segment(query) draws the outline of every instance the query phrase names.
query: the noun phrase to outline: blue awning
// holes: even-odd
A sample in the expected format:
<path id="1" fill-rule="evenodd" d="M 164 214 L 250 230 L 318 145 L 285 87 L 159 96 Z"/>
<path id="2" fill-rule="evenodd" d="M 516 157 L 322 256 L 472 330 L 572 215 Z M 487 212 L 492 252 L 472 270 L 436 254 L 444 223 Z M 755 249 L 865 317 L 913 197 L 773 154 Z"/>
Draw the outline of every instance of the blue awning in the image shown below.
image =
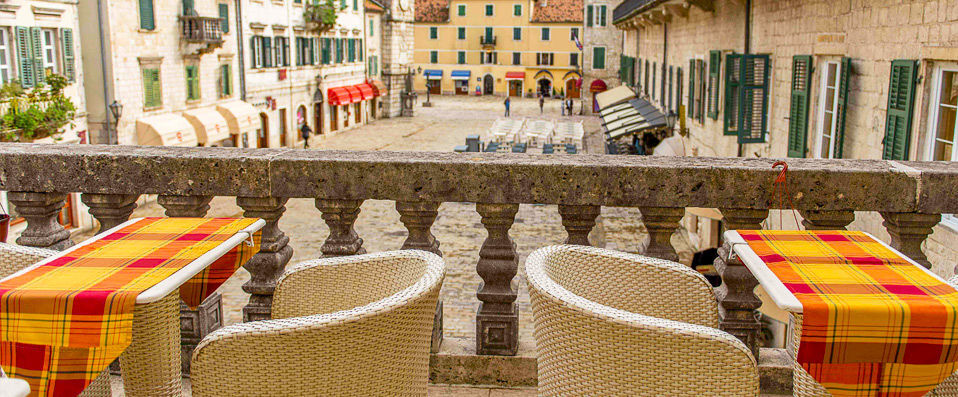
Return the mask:
<path id="1" fill-rule="evenodd" d="M 454 80 L 467 80 L 470 78 L 471 72 L 468 70 L 453 70 L 450 75 L 450 77 Z"/>
<path id="2" fill-rule="evenodd" d="M 424 75 L 427 76 L 442 76 L 443 72 L 442 70 L 434 69 L 428 69 L 424 71 Z"/>

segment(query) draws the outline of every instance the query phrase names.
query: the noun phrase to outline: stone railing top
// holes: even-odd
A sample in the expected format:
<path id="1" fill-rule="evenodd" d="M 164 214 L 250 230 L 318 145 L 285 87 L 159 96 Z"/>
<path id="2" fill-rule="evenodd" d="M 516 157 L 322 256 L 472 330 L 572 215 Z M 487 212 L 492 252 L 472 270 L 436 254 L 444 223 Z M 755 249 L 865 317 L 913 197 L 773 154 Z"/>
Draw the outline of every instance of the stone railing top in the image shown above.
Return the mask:
<path id="1" fill-rule="evenodd" d="M 772 183 L 779 172 L 770 168 L 776 159 L 589 155 L 553 155 L 425 152 L 318 151 L 291 149 L 186 148 L 164 147 L 85 145 L 0 144 L 0 190 L 10 191 L 247 196 L 309 197 L 502 203 L 557 203 L 577 205 L 739 208 L 779 208 L 772 196 Z M 897 162 L 878 160 L 833 160 L 789 159 L 788 188 L 796 210 L 856 210 L 935 213 L 958 213 L 958 164 L 945 162 Z"/>

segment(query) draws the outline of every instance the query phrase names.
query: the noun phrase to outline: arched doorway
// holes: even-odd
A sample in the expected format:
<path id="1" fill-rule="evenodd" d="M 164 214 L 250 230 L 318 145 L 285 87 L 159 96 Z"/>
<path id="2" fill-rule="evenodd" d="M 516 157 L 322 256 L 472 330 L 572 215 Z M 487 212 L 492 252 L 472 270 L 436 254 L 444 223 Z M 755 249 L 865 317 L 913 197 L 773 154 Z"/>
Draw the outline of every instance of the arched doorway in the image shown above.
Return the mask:
<path id="1" fill-rule="evenodd" d="M 580 98 L 580 90 L 577 78 L 571 78 L 567 80 L 566 79 L 565 88 L 566 97 L 572 99 L 576 99 Z"/>
<path id="2" fill-rule="evenodd" d="M 552 81 L 546 78 L 540 78 L 537 82 L 537 92 L 542 95 L 546 97 L 551 97 L 552 93 Z"/>
<path id="3" fill-rule="evenodd" d="M 490 74 L 486 74 L 483 79 L 483 95 L 492 95 L 494 92 L 494 77 Z"/>
<path id="4" fill-rule="evenodd" d="M 306 108 L 304 105 L 300 105 L 297 109 L 296 114 L 296 129 L 295 133 L 297 142 L 304 140 L 301 132 L 304 125 L 306 125 Z"/>

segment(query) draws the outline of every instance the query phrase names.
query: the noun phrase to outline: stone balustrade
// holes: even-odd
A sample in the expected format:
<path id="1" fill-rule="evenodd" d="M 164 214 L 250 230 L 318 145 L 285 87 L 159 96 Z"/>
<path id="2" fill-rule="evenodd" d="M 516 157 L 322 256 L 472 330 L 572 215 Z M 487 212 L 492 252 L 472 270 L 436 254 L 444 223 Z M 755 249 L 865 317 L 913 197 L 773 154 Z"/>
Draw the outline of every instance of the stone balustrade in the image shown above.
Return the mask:
<path id="1" fill-rule="evenodd" d="M 728 229 L 757 229 L 776 206 L 770 186 L 779 172 L 772 169 L 773 159 L 583 155 L 563 156 L 525 154 L 314 151 L 286 149 L 187 148 L 124 146 L 0 144 L 0 185 L 29 224 L 17 242 L 23 245 L 61 249 L 70 245 L 69 235 L 55 220 L 66 193 L 77 192 L 105 228 L 128 219 L 140 194 L 156 194 L 168 216 L 204 216 L 212 196 L 234 196 L 246 216 L 266 219 L 262 250 L 246 266 L 252 277 L 242 288 L 252 295 L 244 311 L 244 320 L 269 319 L 274 284 L 292 255 L 288 237 L 277 226 L 289 198 L 312 198 L 331 232 L 321 249 L 325 257 L 363 253 L 362 240 L 353 227 L 362 202 L 369 199 L 392 200 L 409 235 L 402 246 L 441 254 L 440 244 L 430 230 L 442 202 L 473 202 L 487 232 L 475 268 L 483 283 L 479 286 L 476 339 L 478 354 L 507 355 L 516 354 L 518 326 L 515 279 L 519 258 L 509 232 L 520 204 L 556 204 L 570 243 L 585 245 L 602 206 L 638 207 L 650 235 L 643 252 L 657 257 L 675 259 L 676 253 L 668 240 L 688 207 L 720 208 Z M 855 219 L 853 211 L 879 211 L 893 246 L 927 266 L 922 244 L 943 213 L 958 213 L 958 167 L 948 163 L 790 159 L 788 180 L 792 206 L 801 213 L 805 228 L 843 228 Z M 744 341 L 755 351 L 760 326 L 753 312 L 761 304 L 752 291 L 757 282 L 739 261 L 719 261 L 715 264 L 725 283 L 717 289 L 722 317 L 721 327 Z"/>

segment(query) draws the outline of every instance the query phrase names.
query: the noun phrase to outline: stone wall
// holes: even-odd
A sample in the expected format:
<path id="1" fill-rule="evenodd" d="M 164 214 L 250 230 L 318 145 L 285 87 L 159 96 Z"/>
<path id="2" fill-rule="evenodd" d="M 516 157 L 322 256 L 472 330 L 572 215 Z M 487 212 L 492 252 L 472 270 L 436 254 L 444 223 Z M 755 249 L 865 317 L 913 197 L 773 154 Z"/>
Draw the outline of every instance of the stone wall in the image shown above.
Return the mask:
<path id="1" fill-rule="evenodd" d="M 383 1 L 387 8 L 387 15 L 383 18 L 382 37 L 382 76 L 388 90 L 388 95 L 383 100 L 383 117 L 399 117 L 402 113 L 401 94 L 405 89 L 405 75 L 412 70 L 414 43 L 414 31 L 413 26 L 414 14 L 414 1 L 410 0 Z"/>
<path id="2" fill-rule="evenodd" d="M 722 101 L 718 120 L 686 120 L 694 153 L 709 156 L 786 157 L 793 55 L 813 55 L 813 69 L 808 131 L 809 157 L 814 154 L 819 126 L 818 120 L 821 77 L 825 62 L 840 60 L 842 56 L 851 57 L 850 87 L 845 130 L 844 158 L 881 159 L 882 153 L 891 61 L 897 59 L 915 59 L 920 60 L 909 159 L 928 159 L 928 104 L 931 91 L 932 73 L 937 65 L 958 63 L 958 1 L 908 1 L 754 0 L 751 12 L 750 53 L 770 54 L 771 64 L 767 142 L 743 145 L 741 152 L 735 136 L 723 136 Z M 743 1 L 717 0 L 714 12 L 706 12 L 692 6 L 686 18 L 674 14 L 667 26 L 648 24 L 638 30 L 638 56 L 644 65 L 637 67 L 639 84 L 644 82 L 645 60 L 654 61 L 659 67 L 663 62 L 684 68 L 683 102 L 687 103 L 689 58 L 708 59 L 709 50 L 723 50 L 722 73 L 724 77 L 724 54 L 731 52 L 743 53 L 746 49 L 745 11 Z M 958 257 L 958 234 L 951 226 L 939 225 L 926 243 L 928 255 L 940 274 L 951 274 L 951 266 Z M 852 226 L 887 238 L 880 226 L 881 218 L 876 214 L 858 213 L 858 220 Z M 667 59 L 662 59 L 664 29 L 668 31 Z M 660 90 L 661 69 L 655 91 Z M 724 98 L 723 87 L 720 82 L 720 98 Z M 622 43 L 626 47 L 636 44 Z"/>
<path id="3" fill-rule="evenodd" d="M 607 6 L 607 23 L 605 27 L 594 25 L 588 27 L 588 20 L 583 23 L 583 34 L 580 39 L 583 45 L 583 60 L 582 107 L 587 114 L 591 113 L 592 108 L 591 104 L 592 96 L 589 92 L 589 88 L 594 80 L 599 79 L 603 80 L 608 88 L 612 88 L 621 84 L 618 73 L 620 62 L 620 55 L 628 50 L 623 46 L 623 32 L 615 27 L 612 23 L 612 10 L 624 0 L 585 0 L 585 7 L 591 5 L 596 6 L 603 5 Z M 593 48 L 598 46 L 606 48 L 605 61 L 605 69 L 593 69 Z"/>

